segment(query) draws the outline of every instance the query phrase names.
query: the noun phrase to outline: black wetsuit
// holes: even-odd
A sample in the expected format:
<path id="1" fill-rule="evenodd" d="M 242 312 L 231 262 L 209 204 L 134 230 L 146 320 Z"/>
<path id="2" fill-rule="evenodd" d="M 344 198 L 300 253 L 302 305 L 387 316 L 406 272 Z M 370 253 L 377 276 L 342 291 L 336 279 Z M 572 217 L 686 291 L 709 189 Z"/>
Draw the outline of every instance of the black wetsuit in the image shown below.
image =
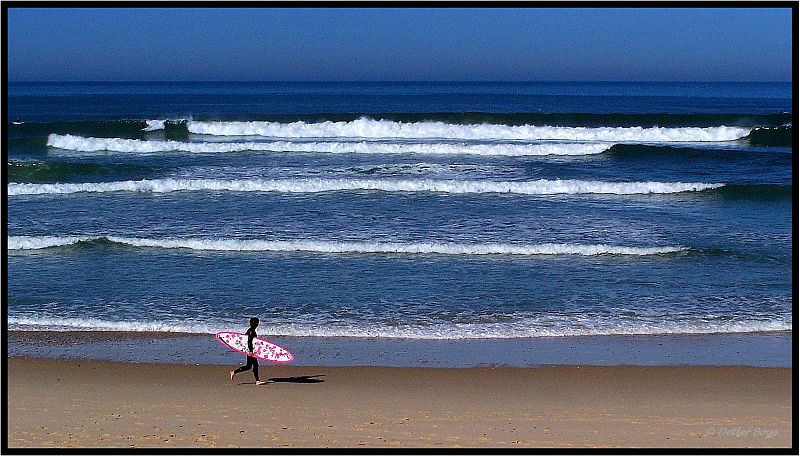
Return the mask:
<path id="1" fill-rule="evenodd" d="M 243 372 L 252 369 L 256 381 L 259 381 L 258 369 L 258 365 L 257 358 L 251 356 L 247 356 L 247 364 L 236 369 L 234 372 L 237 373 Z M 253 340 L 257 335 L 255 328 L 251 327 L 244 333 L 248 335 L 248 349 L 251 353 L 253 350 Z"/>

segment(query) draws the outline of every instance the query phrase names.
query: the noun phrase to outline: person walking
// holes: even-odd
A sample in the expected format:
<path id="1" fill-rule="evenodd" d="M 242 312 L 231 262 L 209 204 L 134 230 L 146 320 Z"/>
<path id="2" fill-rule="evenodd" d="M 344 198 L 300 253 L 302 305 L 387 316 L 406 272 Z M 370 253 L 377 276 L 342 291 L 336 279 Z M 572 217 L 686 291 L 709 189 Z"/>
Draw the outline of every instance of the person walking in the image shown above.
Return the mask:
<path id="1" fill-rule="evenodd" d="M 230 377 L 232 381 L 236 374 L 242 372 L 252 369 L 256 385 L 263 385 L 268 383 L 259 379 L 258 366 L 258 360 L 252 355 L 254 350 L 253 341 L 257 336 L 256 329 L 259 324 L 259 318 L 254 317 L 249 320 L 250 325 L 248 329 L 245 333 L 248 337 L 247 347 L 249 354 L 246 359 L 246 364 L 230 372 Z"/>

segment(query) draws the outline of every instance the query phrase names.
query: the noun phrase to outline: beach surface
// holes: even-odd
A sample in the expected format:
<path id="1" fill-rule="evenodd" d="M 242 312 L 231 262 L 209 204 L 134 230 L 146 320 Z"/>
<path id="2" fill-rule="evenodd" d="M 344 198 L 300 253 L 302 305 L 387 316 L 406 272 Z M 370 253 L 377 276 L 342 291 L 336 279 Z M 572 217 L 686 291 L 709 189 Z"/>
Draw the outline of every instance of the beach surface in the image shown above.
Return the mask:
<path id="1" fill-rule="evenodd" d="M 549 447 L 766 447 L 789 448 L 792 444 L 792 368 L 683 366 L 576 366 L 441 368 L 354 366 L 279 366 L 262 364 L 260 374 L 269 384 L 257 387 L 249 371 L 230 379 L 229 372 L 235 366 L 120 363 L 95 360 L 63 360 L 8 357 L 8 448 L 99 447 L 117 448 L 370 447 Z"/>
<path id="2" fill-rule="evenodd" d="M 457 368 L 482 367 L 539 367 L 545 365 L 723 366 L 792 367 L 792 332 L 783 331 L 766 333 L 679 335 L 625 335 L 444 340 L 381 338 L 314 337 L 264 336 L 289 349 L 297 356 L 293 366 L 359 366 Z M 15 357 L 70 359 L 89 359 L 131 363 L 204 364 L 229 365 L 241 362 L 241 355 L 223 346 L 211 334 L 192 334 L 161 332 L 75 331 L 7 331 L 8 355 Z"/>

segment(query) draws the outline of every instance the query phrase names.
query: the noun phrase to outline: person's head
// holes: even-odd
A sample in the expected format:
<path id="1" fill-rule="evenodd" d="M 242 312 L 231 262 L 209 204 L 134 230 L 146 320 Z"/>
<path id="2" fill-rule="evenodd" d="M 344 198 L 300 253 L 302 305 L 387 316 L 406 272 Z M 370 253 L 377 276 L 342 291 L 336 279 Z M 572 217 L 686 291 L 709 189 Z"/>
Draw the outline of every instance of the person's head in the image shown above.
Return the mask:
<path id="1" fill-rule="evenodd" d="M 251 317 L 249 321 L 250 327 L 256 328 L 259 324 L 259 319 L 255 317 Z"/>

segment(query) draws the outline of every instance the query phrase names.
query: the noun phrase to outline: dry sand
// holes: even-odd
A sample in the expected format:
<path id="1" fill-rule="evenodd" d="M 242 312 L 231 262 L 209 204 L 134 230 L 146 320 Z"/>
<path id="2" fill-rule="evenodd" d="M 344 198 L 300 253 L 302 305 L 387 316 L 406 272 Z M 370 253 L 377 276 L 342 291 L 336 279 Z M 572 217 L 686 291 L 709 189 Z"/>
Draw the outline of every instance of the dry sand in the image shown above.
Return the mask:
<path id="1" fill-rule="evenodd" d="M 273 380 L 265 386 L 255 386 L 251 372 L 241 373 L 231 382 L 227 366 L 136 364 L 8 358 L 8 447 L 12 449 L 36 447 L 204 447 L 227 448 L 252 447 L 551 447 L 792 447 L 792 370 L 783 368 L 711 367 L 577 367 L 433 369 L 414 368 L 261 366 L 261 378 Z"/>

